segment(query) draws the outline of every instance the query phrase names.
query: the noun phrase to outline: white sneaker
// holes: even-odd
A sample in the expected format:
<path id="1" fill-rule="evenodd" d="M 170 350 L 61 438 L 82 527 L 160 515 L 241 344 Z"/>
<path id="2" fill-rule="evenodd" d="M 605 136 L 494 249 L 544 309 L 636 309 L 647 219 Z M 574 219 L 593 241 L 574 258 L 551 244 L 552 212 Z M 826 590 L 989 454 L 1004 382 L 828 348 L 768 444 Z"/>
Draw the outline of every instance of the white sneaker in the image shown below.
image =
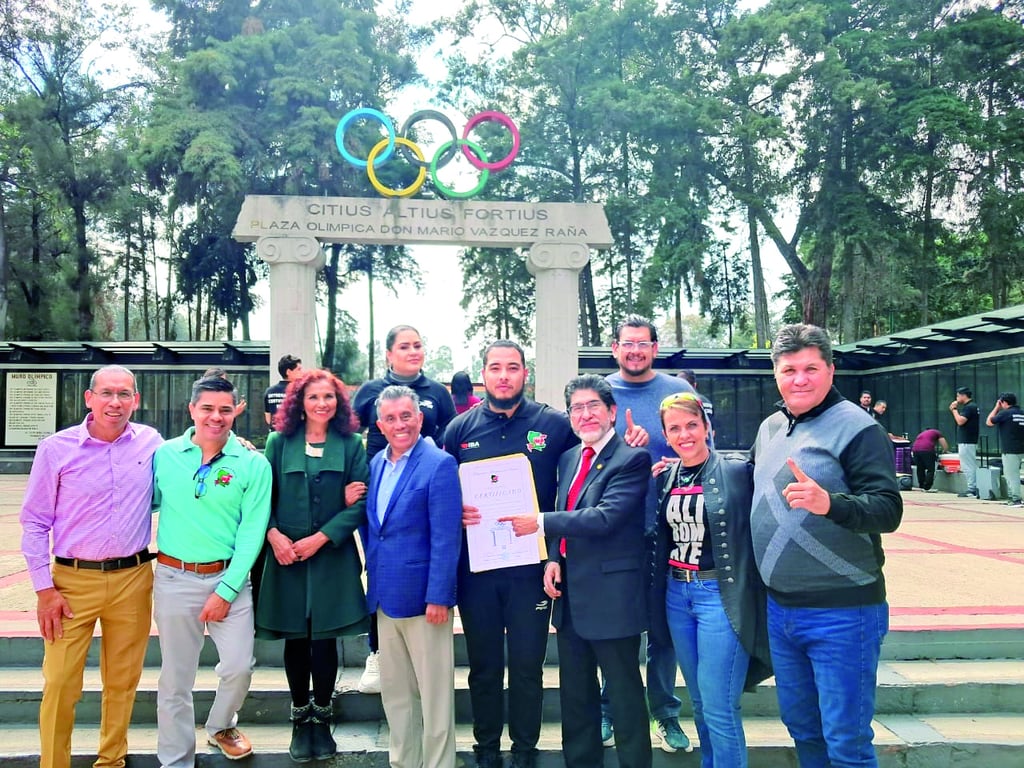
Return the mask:
<path id="1" fill-rule="evenodd" d="M 379 694 L 381 690 L 379 660 L 379 651 L 370 653 L 367 657 L 364 671 L 360 678 L 358 685 L 358 689 L 360 693 L 369 694 Z"/>

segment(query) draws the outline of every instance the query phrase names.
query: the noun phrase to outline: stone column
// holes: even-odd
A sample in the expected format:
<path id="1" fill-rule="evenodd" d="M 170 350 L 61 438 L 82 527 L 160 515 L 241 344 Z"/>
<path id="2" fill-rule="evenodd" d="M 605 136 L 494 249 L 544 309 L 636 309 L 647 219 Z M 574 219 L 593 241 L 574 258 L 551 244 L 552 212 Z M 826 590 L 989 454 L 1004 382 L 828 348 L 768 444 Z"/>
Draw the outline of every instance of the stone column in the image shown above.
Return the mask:
<path id="1" fill-rule="evenodd" d="M 578 373 L 579 303 L 578 275 L 589 259 L 589 247 L 583 243 L 556 243 L 538 242 L 528 251 L 527 268 L 536 279 L 536 307 L 535 330 L 536 365 L 536 400 L 560 410 L 565 408 L 563 391 L 566 383 Z"/>
<path id="2" fill-rule="evenodd" d="M 315 367 L 317 363 L 315 312 L 316 308 L 315 293 L 317 271 L 325 266 L 325 255 L 319 242 L 311 236 L 263 236 L 256 241 L 257 256 L 269 264 L 270 278 L 271 343 L 270 352 L 271 383 L 278 382 L 277 362 L 284 354 L 291 354 L 301 358 L 304 367 Z"/>

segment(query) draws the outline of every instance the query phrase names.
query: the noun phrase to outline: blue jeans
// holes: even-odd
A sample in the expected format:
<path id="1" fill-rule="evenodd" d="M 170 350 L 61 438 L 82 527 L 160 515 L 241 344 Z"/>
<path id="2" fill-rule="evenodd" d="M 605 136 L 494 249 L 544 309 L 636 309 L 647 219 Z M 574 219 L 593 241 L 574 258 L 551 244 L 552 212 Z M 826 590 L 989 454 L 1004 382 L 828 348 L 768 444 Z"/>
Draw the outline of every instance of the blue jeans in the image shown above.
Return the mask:
<path id="1" fill-rule="evenodd" d="M 768 596 L 768 630 L 781 717 L 795 743 L 800 768 L 876 768 L 878 764 L 872 740 L 871 722 L 874 714 L 877 668 L 882 641 L 888 629 L 888 603 L 844 608 L 796 608 L 781 606 Z"/>
<path id="2" fill-rule="evenodd" d="M 666 597 L 666 616 L 673 643 L 692 703 L 695 724 L 700 742 L 701 768 L 745 768 L 748 764 L 740 701 L 749 662 L 749 655 L 742 646 L 725 613 L 717 581 L 679 582 L 668 576 Z"/>

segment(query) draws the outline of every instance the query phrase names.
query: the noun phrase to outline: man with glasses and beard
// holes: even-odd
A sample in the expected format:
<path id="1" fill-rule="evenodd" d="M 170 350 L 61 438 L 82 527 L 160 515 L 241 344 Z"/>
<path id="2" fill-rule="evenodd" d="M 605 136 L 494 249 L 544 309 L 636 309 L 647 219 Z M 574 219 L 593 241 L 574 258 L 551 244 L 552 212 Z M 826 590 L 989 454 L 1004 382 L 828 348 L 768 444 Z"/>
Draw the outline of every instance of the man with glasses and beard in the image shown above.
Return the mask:
<path id="1" fill-rule="evenodd" d="M 612 350 L 620 369 L 606 377 L 621 415 L 614 426 L 621 436 L 634 424 L 645 428 L 650 438 L 646 445 L 653 463 L 675 455 L 668 445 L 661 428 L 660 405 L 665 397 L 682 392 L 697 393 L 687 382 L 654 370 L 653 365 L 658 353 L 657 329 L 649 319 L 633 315 L 624 319 L 614 330 Z M 679 724 L 680 700 L 675 694 L 677 658 L 671 643 L 663 643 L 649 635 L 647 645 L 647 701 L 651 717 L 657 722 L 656 733 L 661 749 L 666 752 L 691 751 L 692 746 Z M 657 499 L 654 480 L 650 478 L 644 508 L 636 510 L 644 515 L 649 544 L 652 552 L 656 527 Z M 614 743 L 613 721 L 606 697 L 602 697 L 602 740 L 606 747 Z M 626 439 L 631 446 L 639 444 Z"/>
<path id="2" fill-rule="evenodd" d="M 250 571 L 262 547 L 270 514 L 272 476 L 270 465 L 261 454 L 243 448 L 231 430 L 235 419 L 236 390 L 228 380 L 207 377 L 194 382 L 189 409 L 194 424 L 180 437 L 165 442 L 153 458 L 154 485 L 153 509 L 160 512 L 157 538 L 158 552 L 154 586 L 155 619 L 158 627 L 162 661 L 158 689 L 158 759 L 163 768 L 193 768 L 197 743 L 192 695 L 205 629 L 217 647 L 219 684 L 206 723 L 207 741 L 233 760 L 252 753 L 251 743 L 237 728 L 237 714 L 247 694 L 253 671 L 254 622 Z"/>
<path id="3" fill-rule="evenodd" d="M 508 643 L 508 716 L 513 768 L 530 768 L 535 765 L 542 713 L 543 685 L 542 670 L 546 651 L 551 605 L 543 587 L 543 565 L 539 563 L 474 573 L 469 570 L 467 546 L 462 546 L 457 593 L 470 667 L 469 686 L 473 712 L 476 765 L 480 768 L 501 768 L 500 744 L 505 718 L 503 687 L 506 666 L 505 647 Z M 523 397 L 528 373 L 522 348 L 510 341 L 495 341 L 484 352 L 482 378 L 486 393 L 485 403 L 456 417 L 445 430 L 444 449 L 460 463 L 521 453 L 530 461 L 540 510 L 554 510 L 557 485 L 557 468 L 560 455 L 578 442 L 564 413 Z M 463 507 L 463 526 L 479 524 L 481 516 L 475 507 Z"/>

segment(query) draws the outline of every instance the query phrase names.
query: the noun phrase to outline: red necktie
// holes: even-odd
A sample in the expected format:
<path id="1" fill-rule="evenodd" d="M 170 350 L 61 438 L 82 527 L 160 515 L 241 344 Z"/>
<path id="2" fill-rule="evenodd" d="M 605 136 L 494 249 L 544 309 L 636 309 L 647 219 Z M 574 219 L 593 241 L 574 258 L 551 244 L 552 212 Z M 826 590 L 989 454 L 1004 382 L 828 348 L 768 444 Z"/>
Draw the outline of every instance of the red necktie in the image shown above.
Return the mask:
<path id="1" fill-rule="evenodd" d="M 582 458 L 579 471 L 570 488 L 567 497 L 567 510 L 574 510 L 581 490 L 591 467 L 595 451 L 592 447 L 588 446 L 582 449 Z M 560 554 L 565 557 L 566 551 L 565 538 L 560 541 Z"/>

